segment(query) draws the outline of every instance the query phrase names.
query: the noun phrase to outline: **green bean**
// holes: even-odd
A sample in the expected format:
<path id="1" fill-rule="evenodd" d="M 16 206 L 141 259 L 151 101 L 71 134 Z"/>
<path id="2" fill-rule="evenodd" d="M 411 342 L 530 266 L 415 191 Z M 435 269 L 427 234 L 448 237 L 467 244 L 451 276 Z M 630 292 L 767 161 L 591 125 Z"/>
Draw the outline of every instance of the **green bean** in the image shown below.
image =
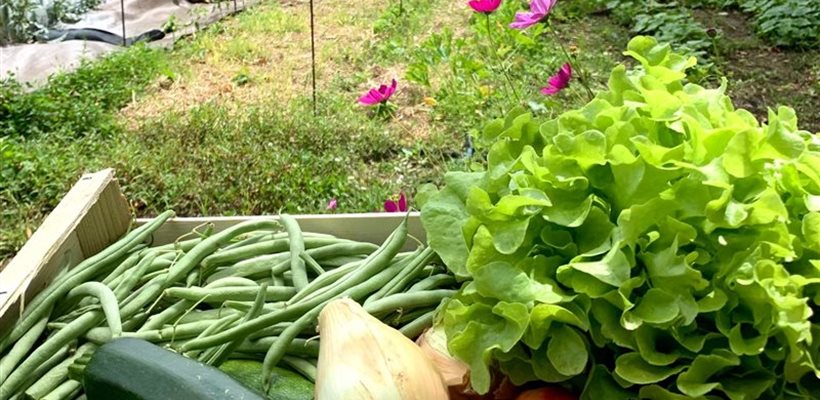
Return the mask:
<path id="1" fill-rule="evenodd" d="M 293 324 L 293 322 L 282 322 L 263 328 L 250 334 L 249 337 L 250 340 L 254 340 L 266 337 L 282 335 L 281 334 L 283 331 Z M 313 335 L 316 333 L 314 327 L 309 325 L 305 325 L 299 334 L 309 335 Z M 267 351 L 268 349 L 264 350 Z"/>
<path id="2" fill-rule="evenodd" d="M 239 286 L 244 287 L 256 287 L 260 286 L 254 281 L 243 277 L 225 277 L 211 282 L 204 287 L 208 288 L 231 287 Z"/>
<path id="3" fill-rule="evenodd" d="M 123 326 L 123 332 L 128 332 L 133 331 L 144 324 L 146 319 L 151 315 L 145 311 L 140 311 L 127 320 L 123 321 L 122 328 Z"/>
<path id="4" fill-rule="evenodd" d="M 336 257 L 330 257 L 326 259 L 320 261 L 320 265 L 328 269 L 335 269 L 354 262 L 359 262 L 364 260 L 365 256 L 338 256 Z"/>
<path id="5" fill-rule="evenodd" d="M 204 239 L 199 238 L 195 238 L 182 241 L 177 240 L 177 241 L 163 245 L 152 247 L 152 250 L 159 251 L 175 251 L 184 253 L 189 251 Z"/>
<path id="6" fill-rule="evenodd" d="M 195 306 L 196 301 L 186 300 L 180 300 L 168 307 L 161 312 L 157 314 L 150 316 L 147 321 L 138 331 L 139 332 L 152 330 L 160 328 L 168 322 Z"/>
<path id="7" fill-rule="evenodd" d="M 308 283 L 307 273 L 305 266 L 305 262 L 299 255 L 305 251 L 305 245 L 301 230 L 298 223 L 294 218 L 287 214 L 281 214 L 279 217 L 282 224 L 285 228 L 289 236 L 291 269 L 293 276 L 293 283 L 297 290 L 303 289 Z"/>
<path id="8" fill-rule="evenodd" d="M 215 353 L 209 356 L 205 362 L 210 365 L 218 366 L 222 364 L 228 357 L 247 337 L 238 336 L 231 342 L 221 345 Z M 260 288 L 255 299 L 252 307 L 243 318 L 242 321 L 246 322 L 255 318 L 263 311 L 263 306 L 265 302 L 265 296 L 264 294 L 267 288 L 267 284 L 263 284 Z"/>
<path id="9" fill-rule="evenodd" d="M 367 304 L 383 297 L 387 294 L 391 287 L 395 286 L 397 282 L 403 279 L 409 275 L 411 275 L 423 266 L 421 262 L 431 250 L 418 248 L 411 256 L 401 262 L 408 268 L 403 268 L 401 272 L 395 277 L 367 299 L 364 304 Z"/>
<path id="10" fill-rule="evenodd" d="M 286 237 L 281 239 L 271 240 L 261 242 L 247 246 L 217 252 L 209 256 L 202 260 L 201 264 L 203 268 L 210 269 L 222 265 L 231 264 L 257 256 L 282 253 L 289 249 L 289 241 Z M 323 238 L 309 237 L 304 239 L 304 245 L 306 249 L 317 248 L 346 241 L 335 238 Z"/>
<path id="11" fill-rule="evenodd" d="M 415 339 L 426 329 L 432 326 L 433 320 L 437 310 L 432 310 L 413 321 L 404 326 L 398 330 L 407 337 L 411 339 Z"/>
<path id="12" fill-rule="evenodd" d="M 203 321 L 213 321 L 232 314 L 239 312 L 238 310 L 226 307 L 216 308 L 218 309 L 200 310 L 196 310 L 184 315 L 175 322 L 178 324 L 182 324 Z"/>
<path id="13" fill-rule="evenodd" d="M 340 287 L 349 287 L 350 283 L 345 281 L 349 278 L 348 274 L 339 279 L 334 282 L 319 286 L 314 292 L 305 294 L 300 301 L 310 301 L 324 296 L 328 293 L 333 291 Z M 403 254 L 398 254 L 390 261 L 389 268 L 395 267 L 401 271 L 412 259 L 412 254 L 402 253 Z M 384 282 L 383 287 L 388 282 Z"/>
<path id="14" fill-rule="evenodd" d="M 228 250 L 222 250 L 211 255 L 203 259 L 201 263 L 203 268 L 213 268 L 220 265 L 232 264 L 251 257 L 274 253 L 279 253 L 288 249 L 288 239 L 277 239 L 275 240 L 270 240 Z"/>
<path id="15" fill-rule="evenodd" d="M 285 286 L 286 284 L 284 278 L 285 272 L 290 272 L 292 277 L 291 265 L 291 261 L 289 259 L 285 259 L 271 266 L 270 271 L 270 275 L 269 279 L 273 282 L 274 280 L 278 283 L 280 283 L 275 286 Z"/>
<path id="16" fill-rule="evenodd" d="M 91 343 L 86 343 L 78 348 L 75 353 L 58 364 L 28 388 L 25 392 L 25 397 L 36 400 L 40 399 L 47 395 L 68 379 L 68 368 L 74 361 L 85 353 L 95 349 L 97 346 Z"/>
<path id="17" fill-rule="evenodd" d="M 158 329 L 135 332 L 126 332 L 122 334 L 123 337 L 138 338 L 154 343 L 168 341 L 175 339 L 185 339 L 195 337 L 199 335 L 218 322 L 230 318 L 231 322 L 235 321 L 241 314 L 236 313 L 226 313 L 224 317 L 214 320 L 205 320 L 180 324 L 173 326 L 168 326 Z M 86 339 L 93 343 L 100 344 L 104 344 L 112 340 L 111 332 L 109 328 L 103 327 L 98 327 L 89 330 L 85 335 Z"/>
<path id="18" fill-rule="evenodd" d="M 398 276 L 386 285 L 387 289 L 384 293 L 383 297 L 405 291 L 408 287 L 410 282 L 415 280 L 424 273 L 425 268 L 435 259 L 436 255 L 432 248 L 426 247 L 418 256 L 414 258 L 411 264 Z"/>
<path id="19" fill-rule="evenodd" d="M 424 269 L 438 256 L 436 254 L 432 249 L 428 247 L 414 260 L 412 265 L 405 269 L 402 274 L 387 285 L 389 287 L 386 292 L 385 296 L 396 294 L 405 291 L 408 287 L 410 282 L 414 281 L 419 275 L 423 274 Z"/>
<path id="20" fill-rule="evenodd" d="M 418 308 L 412 311 L 398 310 L 394 313 L 388 315 L 380 319 L 386 323 L 392 326 L 402 326 L 430 312 L 431 308 L 429 307 L 425 307 L 423 308 Z"/>
<path id="21" fill-rule="evenodd" d="M 139 331 L 146 331 L 161 328 L 162 326 L 196 306 L 202 299 L 194 300 L 183 299 L 178 301 L 158 314 L 151 316 L 148 321 Z M 208 284 L 205 288 L 209 288 L 222 287 L 230 285 L 237 286 L 257 286 L 255 282 L 249 280 L 244 278 L 234 277 L 228 277 Z"/>
<path id="22" fill-rule="evenodd" d="M 277 340 L 273 342 L 266 354 L 263 363 L 263 374 L 266 387 L 270 386 L 270 380 L 273 376 L 273 369 L 282 359 L 285 355 L 287 350 L 291 343 L 299 334 L 303 330 L 309 327 L 314 323 L 323 307 L 318 306 L 300 317 L 290 325 L 279 335 Z"/>
<path id="23" fill-rule="evenodd" d="M 198 338 L 207 337 L 215 332 L 219 331 L 231 324 L 237 321 L 241 318 L 241 314 L 233 314 L 222 318 L 208 326 L 201 334 L 197 336 Z"/>
<path id="24" fill-rule="evenodd" d="M 241 318 L 241 315 L 232 315 L 219 320 L 212 324 L 196 337 L 199 338 L 207 337 L 211 335 L 215 332 L 223 330 Z M 204 358 L 209 357 L 214 350 L 212 348 L 204 351 L 200 353 L 198 357 L 193 357 L 192 352 L 185 352 L 184 354 L 192 358 L 196 358 L 200 361 L 203 361 Z"/>
<path id="25" fill-rule="evenodd" d="M 82 384 L 78 381 L 74 380 L 67 380 L 60 385 L 47 395 L 41 399 L 44 400 L 63 400 L 72 399 L 80 392 L 82 388 Z"/>
<path id="26" fill-rule="evenodd" d="M 48 286 L 31 302 L 13 328 L 0 343 L 0 353 L 17 340 L 44 316 L 48 310 L 67 293 L 76 286 L 86 281 L 108 267 L 115 260 L 119 259 L 129 252 L 132 248 L 143 242 L 170 217 L 174 215 L 172 210 L 161 214 L 151 222 L 136 229 L 114 244 L 95 255 L 83 261 L 59 282 L 54 282 Z"/>
<path id="27" fill-rule="evenodd" d="M 58 317 L 52 319 L 53 322 L 69 322 L 75 319 L 79 316 L 91 311 L 99 310 L 100 308 L 99 303 L 96 303 L 78 307 L 71 311 Z"/>
<path id="28" fill-rule="evenodd" d="M 19 391 L 11 397 L 13 399 L 18 399 L 24 395 L 24 391 L 30 386 L 52 369 L 62 361 L 69 355 L 70 346 L 64 346 L 56 351 L 54 355 L 41 364 L 35 367 L 31 373 L 26 377 L 20 386 Z M 2 389 L 0 389 L 0 399 L 5 395 L 9 395 L 11 393 L 4 393 Z"/>
<path id="29" fill-rule="evenodd" d="M 288 236 L 287 232 L 267 232 L 261 231 L 257 233 L 252 232 L 245 238 L 239 241 L 223 247 L 222 250 L 228 250 L 249 245 L 263 241 L 287 238 Z M 337 239 L 334 235 L 309 232 L 304 232 L 303 234 L 305 238 Z"/>
<path id="30" fill-rule="evenodd" d="M 219 269 L 207 277 L 206 282 L 210 283 L 215 280 L 227 277 L 248 277 L 260 274 L 268 276 L 272 266 L 283 260 L 286 260 L 289 256 L 288 252 L 276 254 L 259 256 L 238 262 L 236 264 Z M 285 266 L 289 269 L 289 264 Z"/>
<path id="31" fill-rule="evenodd" d="M 121 276 L 123 272 L 128 270 L 135 266 L 139 262 L 143 255 L 141 250 L 132 254 L 116 267 L 107 277 L 102 280 L 102 283 L 108 285 L 112 283 L 115 279 Z"/>
<path id="32" fill-rule="evenodd" d="M 312 382 L 316 382 L 317 370 L 316 365 L 305 359 L 298 357 L 289 356 L 285 356 L 281 359 L 284 362 L 296 371 Z"/>
<path id="33" fill-rule="evenodd" d="M 142 287 L 129 298 L 125 300 L 120 312 L 123 318 L 126 319 L 130 318 L 147 305 L 157 300 L 163 292 L 163 285 L 168 276 L 160 275 L 155 278 Z"/>
<path id="34" fill-rule="evenodd" d="M 268 231 L 258 231 L 254 232 L 250 232 L 246 234 L 237 236 L 238 241 L 227 245 L 219 251 L 226 251 L 250 245 L 257 243 L 261 241 L 265 241 L 279 239 L 283 237 L 283 235 L 278 235 L 272 232 Z"/>
<path id="35" fill-rule="evenodd" d="M 213 252 L 223 244 L 229 241 L 234 237 L 240 234 L 256 230 L 268 228 L 271 229 L 276 227 L 277 223 L 272 220 L 253 220 L 238 224 L 205 239 L 188 252 L 175 264 L 171 268 L 163 286 L 167 288 L 185 277 L 206 257 Z"/>
<path id="36" fill-rule="evenodd" d="M 207 281 L 227 276 L 254 276 L 258 274 L 263 274 L 269 276 L 274 273 L 279 273 L 271 271 L 271 267 L 281 261 L 288 260 L 290 256 L 290 252 L 283 252 L 278 254 L 262 256 L 239 262 L 237 264 L 221 269 L 210 276 Z M 355 255 L 370 254 L 378 247 L 370 243 L 365 243 L 340 241 L 337 243 L 325 246 L 306 250 L 307 254 L 317 260 L 321 260 L 328 257 L 349 256 Z"/>
<path id="37" fill-rule="evenodd" d="M 39 321 L 15 343 L 7 355 L 0 359 L 0 382 L 4 382 L 11 372 L 29 352 L 34 346 L 47 327 L 48 317 L 44 317 Z"/>
<path id="38" fill-rule="evenodd" d="M 391 295 L 365 305 L 364 308 L 370 315 L 378 315 L 395 311 L 401 309 L 407 310 L 415 308 L 436 305 L 440 303 L 445 298 L 453 296 L 458 291 L 454 290 L 439 289 L 429 291 L 401 293 Z"/>
<path id="39" fill-rule="evenodd" d="M 309 356 L 318 357 L 320 344 L 319 340 L 304 339 L 296 338 L 290 344 L 287 349 L 288 354 L 304 355 Z M 267 336 L 254 340 L 246 340 L 241 343 L 237 349 L 236 352 L 253 353 L 266 353 L 279 338 L 275 336 Z"/>
<path id="40" fill-rule="evenodd" d="M 196 301 L 202 299 L 208 303 L 216 302 L 219 303 L 229 300 L 246 301 L 251 301 L 255 299 L 256 293 L 261 290 L 257 287 L 234 287 L 208 288 L 193 287 L 185 288 L 175 288 L 166 289 L 165 294 L 172 298 L 192 300 Z M 296 293 L 296 289 L 291 287 L 286 287 L 270 286 L 265 290 L 266 294 L 266 301 L 275 301 L 286 300 L 290 298 Z"/>
<path id="41" fill-rule="evenodd" d="M 252 308 L 253 302 L 247 301 L 240 301 L 228 300 L 223 303 L 223 307 L 226 307 L 243 312 L 248 312 Z M 267 313 L 277 311 L 282 309 L 286 307 L 287 303 L 283 301 L 278 302 L 268 302 L 263 305 L 263 313 Z"/>
<path id="42" fill-rule="evenodd" d="M 309 267 L 316 276 L 320 276 L 326 272 L 322 267 L 315 259 L 305 252 L 301 252 L 299 255 L 305 265 Z"/>
<path id="43" fill-rule="evenodd" d="M 406 217 L 398 227 L 375 252 L 371 253 L 365 260 L 362 265 L 347 278 L 348 286 L 337 287 L 320 298 L 301 302 L 279 311 L 263 315 L 253 320 L 238 325 L 211 336 L 190 341 L 182 347 L 186 350 L 192 350 L 210 347 L 227 342 L 238 335 L 244 335 L 274 324 L 299 316 L 321 304 L 343 294 L 352 287 L 365 281 L 370 284 L 381 285 L 385 282 L 375 282 L 372 278 L 374 273 L 382 270 L 399 251 L 404 244 L 407 234 L 407 222 Z"/>
<path id="44" fill-rule="evenodd" d="M 275 286 L 285 286 L 286 284 L 283 276 L 275 275 L 270 278 L 270 280 L 272 285 Z"/>
<path id="45" fill-rule="evenodd" d="M 313 293 L 320 289 L 328 286 L 341 279 L 363 263 L 360 261 L 356 261 L 337 268 L 331 271 L 321 275 L 312 281 L 308 286 L 301 290 L 288 301 L 289 305 L 295 303 L 304 299 Z"/>
<path id="46" fill-rule="evenodd" d="M 417 282 L 408 289 L 407 292 L 411 292 L 422 291 L 431 289 L 435 288 L 439 288 L 443 286 L 451 286 L 456 284 L 457 282 L 454 277 L 448 274 L 437 274 L 425 278 Z"/>
<path id="47" fill-rule="evenodd" d="M 99 282 L 87 282 L 76 287 L 70 291 L 66 297 L 66 301 L 78 296 L 95 296 L 99 301 L 106 320 L 112 332 L 115 336 L 119 336 L 122 332 L 122 323 L 117 299 L 112 290 L 105 285 Z"/>
<path id="48" fill-rule="evenodd" d="M 169 273 L 169 269 L 164 269 L 156 271 L 143 275 L 139 280 L 138 285 L 144 285 L 159 276 L 165 276 Z"/>
<path id="49" fill-rule="evenodd" d="M 45 362 L 53 357 L 62 349 L 81 335 L 104 320 L 102 312 L 94 311 L 86 314 L 69 323 L 66 327 L 56 332 L 32 352 L 8 377 L 0 386 L 0 400 L 8 400 L 8 396 L 20 389 L 27 379 L 31 378 L 34 371 Z"/>
<path id="50" fill-rule="evenodd" d="M 118 301 L 123 300 L 134 288 L 138 283 L 138 282 L 145 274 L 147 269 L 154 261 L 157 258 L 158 254 L 154 252 L 149 252 L 136 266 L 136 267 L 129 272 L 119 283 L 115 289 L 114 293 Z"/>
<path id="51" fill-rule="evenodd" d="M 157 276 L 158 271 L 167 270 L 174 262 L 176 255 L 175 253 L 168 253 L 168 254 L 157 257 L 150 265 L 146 266 L 142 275 L 138 277 L 138 282 L 142 282 L 145 281 L 145 277 Z M 109 282 L 102 282 L 113 289 L 122 284 L 123 281 L 131 275 L 123 273 L 113 279 Z M 172 255 L 175 257 L 168 257 Z"/>

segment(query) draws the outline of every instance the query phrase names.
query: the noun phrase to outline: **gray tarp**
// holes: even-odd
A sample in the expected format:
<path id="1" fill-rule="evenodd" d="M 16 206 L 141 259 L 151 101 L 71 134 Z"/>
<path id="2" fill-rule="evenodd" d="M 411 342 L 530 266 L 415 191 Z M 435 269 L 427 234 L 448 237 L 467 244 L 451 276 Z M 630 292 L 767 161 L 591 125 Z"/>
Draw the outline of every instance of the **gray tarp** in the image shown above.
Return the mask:
<path id="1" fill-rule="evenodd" d="M 36 86 L 44 82 L 50 74 L 60 71 L 69 71 L 77 67 L 82 59 L 93 59 L 122 47 L 101 42 L 73 40 L 61 42 L 28 44 L 0 47 L 0 79 L 5 78 L 12 74 L 21 82 L 29 82 Z M 156 46 L 168 46 L 177 38 L 194 32 L 197 25 L 201 27 L 220 19 L 234 11 L 234 3 L 238 11 L 256 0 L 223 2 L 215 4 L 196 4 L 183 0 L 124 0 L 125 14 L 126 36 L 133 37 L 153 29 L 161 29 L 172 16 L 176 18 L 177 31 L 164 39 L 150 44 Z M 57 29 L 86 28 L 96 28 L 122 36 L 120 0 L 108 0 L 97 8 L 85 14 L 81 20 L 72 24 L 61 24 Z"/>

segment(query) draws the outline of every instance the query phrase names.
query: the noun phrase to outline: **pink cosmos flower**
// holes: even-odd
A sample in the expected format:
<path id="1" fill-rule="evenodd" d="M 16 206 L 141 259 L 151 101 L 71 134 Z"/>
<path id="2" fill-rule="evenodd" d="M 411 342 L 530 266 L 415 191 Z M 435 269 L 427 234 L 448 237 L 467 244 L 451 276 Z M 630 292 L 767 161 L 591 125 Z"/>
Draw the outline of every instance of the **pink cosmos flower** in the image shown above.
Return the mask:
<path id="1" fill-rule="evenodd" d="M 515 21 L 508 26 L 514 29 L 525 29 L 539 22 L 548 15 L 557 2 L 557 0 L 532 0 L 530 4 L 530 12 L 518 12 L 515 17 Z"/>
<path id="2" fill-rule="evenodd" d="M 406 198 L 404 193 L 402 191 L 397 202 L 390 199 L 386 200 L 384 204 L 384 210 L 387 212 L 404 212 L 408 211 Z"/>
<path id="3" fill-rule="evenodd" d="M 378 88 L 373 88 L 363 95 L 358 99 L 359 103 L 366 105 L 374 105 L 387 102 L 396 90 L 397 86 L 397 81 L 393 78 L 391 86 L 382 85 Z"/>
<path id="4" fill-rule="evenodd" d="M 502 0 L 471 0 L 466 4 L 475 11 L 479 13 L 490 14 L 497 10 L 501 4 Z"/>
<path id="5" fill-rule="evenodd" d="M 568 86 L 572 76 L 572 69 L 570 63 L 565 63 L 558 71 L 558 72 L 549 78 L 547 86 L 541 89 L 542 94 L 550 96 L 555 95 Z"/>
<path id="6" fill-rule="evenodd" d="M 328 202 L 326 209 L 329 210 L 335 210 L 337 207 L 337 199 L 333 198 Z"/>

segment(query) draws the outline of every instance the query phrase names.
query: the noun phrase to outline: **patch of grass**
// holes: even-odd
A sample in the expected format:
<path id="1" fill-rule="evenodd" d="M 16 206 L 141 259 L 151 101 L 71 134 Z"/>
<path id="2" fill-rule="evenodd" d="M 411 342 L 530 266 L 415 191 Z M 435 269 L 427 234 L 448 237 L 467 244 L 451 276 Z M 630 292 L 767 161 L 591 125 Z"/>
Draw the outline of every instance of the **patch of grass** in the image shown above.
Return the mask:
<path id="1" fill-rule="evenodd" d="M 119 128 L 112 112 L 122 107 L 143 90 L 147 84 L 166 69 L 164 53 L 142 46 L 134 46 L 124 51 L 115 53 L 96 62 L 84 64 L 73 73 L 53 75 L 42 89 L 31 92 L 23 85 L 14 80 L 0 81 L 0 136 L 19 137 L 33 137 L 45 134 L 70 137 L 80 137 L 93 134 L 114 134 Z"/>
<path id="2" fill-rule="evenodd" d="M 285 108 L 272 104 L 257 104 L 239 113 L 232 113 L 216 104 L 204 104 L 186 113 L 171 113 L 145 125 L 137 131 L 122 137 L 115 153 L 109 158 L 119 171 L 126 193 L 146 206 L 142 213 L 152 214 L 173 207 L 180 215 L 267 214 L 283 210 L 291 212 L 318 212 L 332 196 L 339 200 L 339 212 L 374 211 L 386 194 L 403 188 L 397 177 L 402 172 L 400 166 L 405 156 L 396 137 L 343 101 L 326 101 L 320 106 L 327 114 L 314 119 L 309 102 L 302 101 Z M 166 166 L 175 166 L 171 173 Z"/>
<path id="3" fill-rule="evenodd" d="M 133 83 L 115 85 L 87 71 L 100 69 L 99 63 L 86 65 L 65 79 L 76 79 L 77 93 L 88 93 L 95 85 L 130 88 L 127 97 L 112 92 L 99 106 L 100 119 L 84 120 L 85 130 L 44 125 L 39 134 L 0 140 L 0 177 L 0 260 L 14 253 L 82 173 L 113 166 L 137 216 L 149 216 L 171 207 L 180 215 L 270 214 L 281 210 L 296 213 L 323 213 L 329 198 L 338 198 L 338 212 L 379 211 L 386 197 L 400 191 L 410 192 L 420 183 L 437 179 L 452 162 L 451 141 L 446 135 L 421 142 L 414 139 L 402 121 L 386 122 L 372 118 L 354 102 L 365 76 L 354 72 L 373 63 L 360 46 L 379 4 L 374 1 L 363 11 L 339 2 L 322 4 L 319 15 L 323 24 L 345 20 L 345 26 L 324 26 L 323 34 L 333 36 L 318 42 L 325 49 L 341 48 L 332 38 L 344 43 L 345 52 L 320 52 L 322 92 L 319 117 L 313 117 L 305 88 L 297 81 L 304 76 L 308 42 L 304 10 L 264 3 L 250 12 L 215 24 L 192 39 L 179 42 L 172 53 L 145 51 L 162 68 L 152 76 L 168 75 L 155 83 L 132 69 L 139 65 L 125 53 L 118 54 L 104 66 L 137 76 Z M 45 104 L 30 107 L 51 107 L 64 111 L 68 106 L 43 97 Z M 59 114 L 52 119 L 55 125 L 69 118 Z M 102 129 L 101 121 L 110 121 L 111 129 Z M 271 59 L 258 64 L 252 60 L 266 57 Z M 140 101 L 131 104 L 132 92 Z M 346 83 L 334 77 L 351 77 Z M 116 111 L 129 102 L 127 110 Z"/>

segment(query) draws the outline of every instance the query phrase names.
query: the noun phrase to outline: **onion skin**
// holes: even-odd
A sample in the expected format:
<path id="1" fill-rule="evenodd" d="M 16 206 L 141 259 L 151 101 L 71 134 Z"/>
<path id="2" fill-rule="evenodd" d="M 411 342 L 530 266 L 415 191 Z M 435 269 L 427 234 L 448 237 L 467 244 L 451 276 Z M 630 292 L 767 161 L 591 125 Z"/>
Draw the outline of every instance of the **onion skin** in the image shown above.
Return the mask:
<path id="1" fill-rule="evenodd" d="M 316 400 L 448 400 L 447 388 L 440 374 L 432 362 L 415 343 L 396 330 L 368 314 L 359 304 L 350 299 L 340 299 L 329 302 L 320 313 L 319 324 L 321 343 L 318 363 L 315 396 Z"/>

